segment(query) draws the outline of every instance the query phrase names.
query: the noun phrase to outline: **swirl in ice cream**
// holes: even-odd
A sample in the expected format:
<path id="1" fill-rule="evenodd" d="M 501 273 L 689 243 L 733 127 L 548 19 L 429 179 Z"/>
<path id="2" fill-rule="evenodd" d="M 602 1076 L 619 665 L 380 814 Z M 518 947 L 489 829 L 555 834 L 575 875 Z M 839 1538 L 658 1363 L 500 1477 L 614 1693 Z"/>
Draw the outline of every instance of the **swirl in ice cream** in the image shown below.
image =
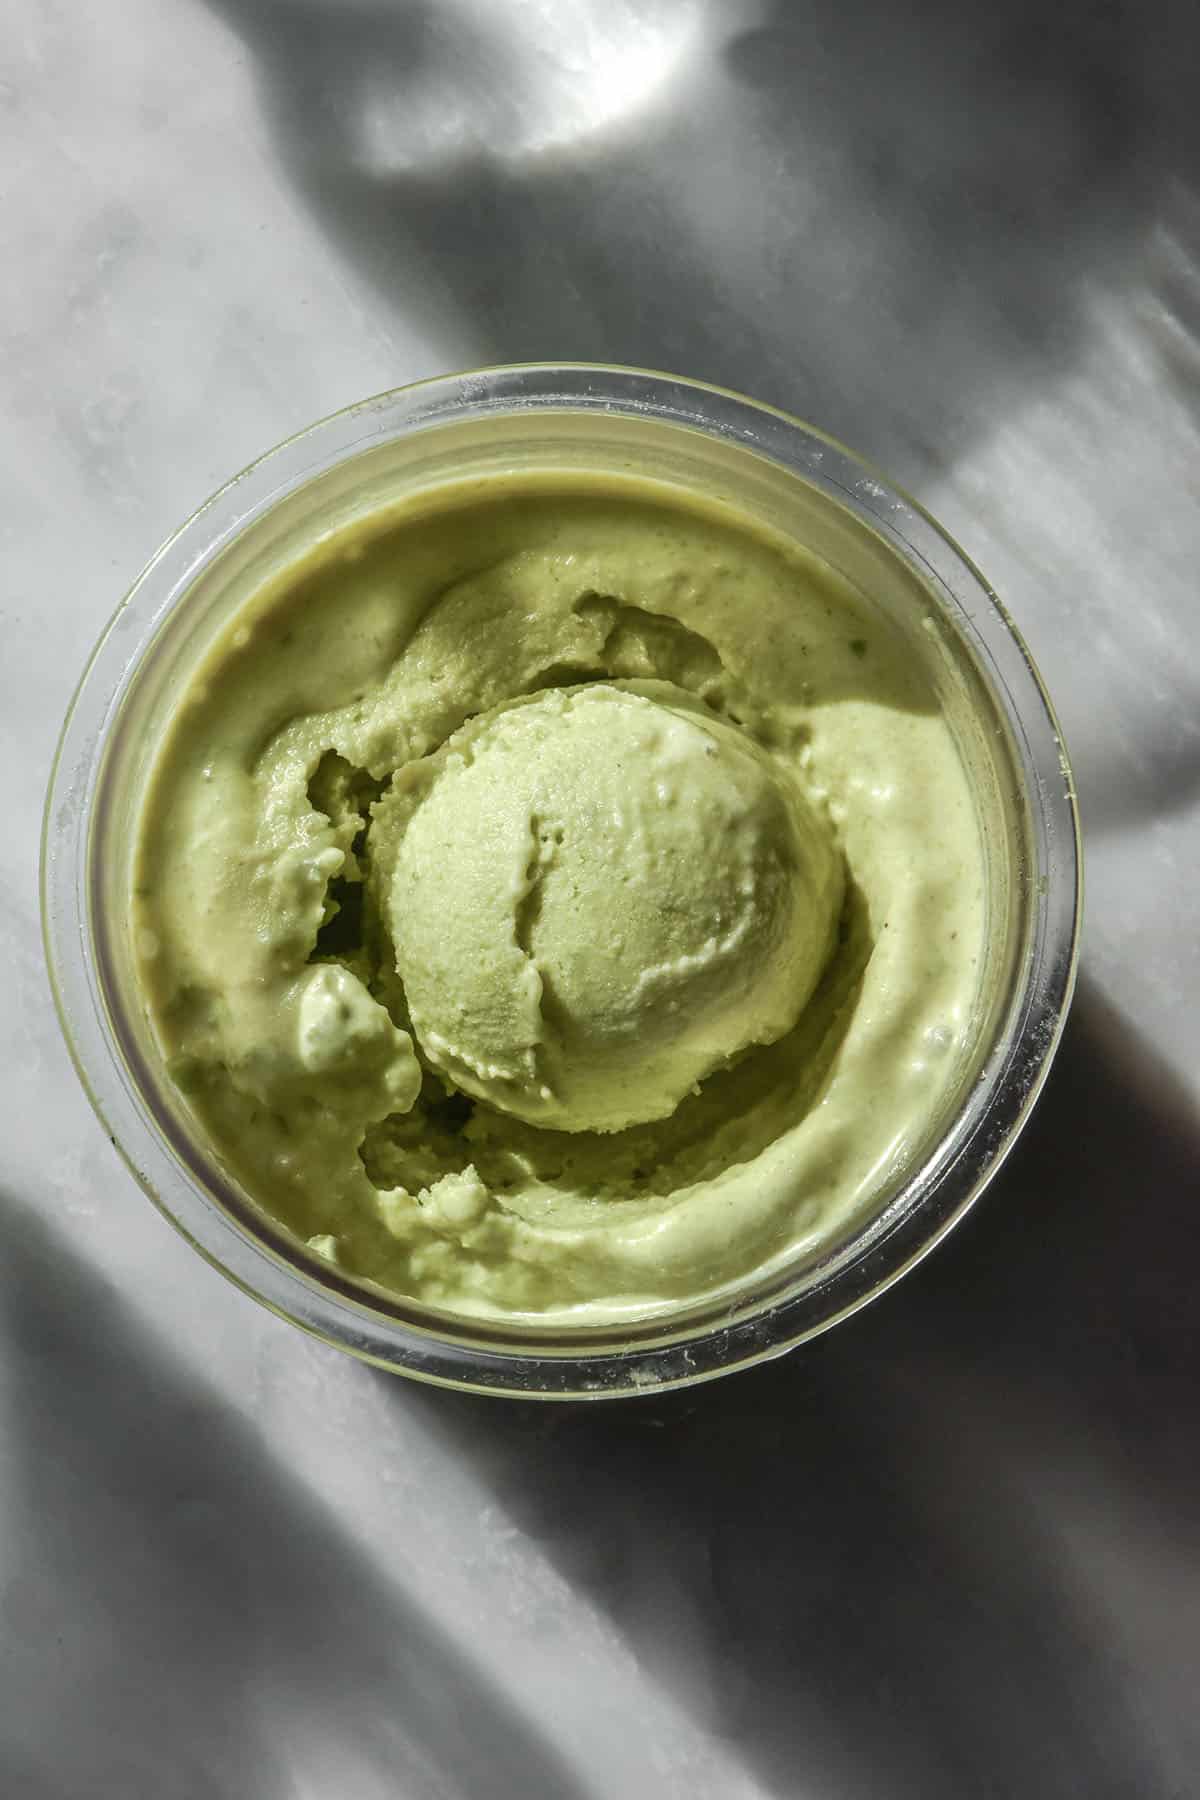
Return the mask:
<path id="1" fill-rule="evenodd" d="M 961 1074 L 980 985 L 985 861 L 969 782 L 926 666 L 883 611 L 807 550 L 734 510 L 635 478 L 515 477 L 481 488 L 446 489 L 349 526 L 252 596 L 201 660 L 164 736 L 142 820 L 134 903 L 147 1001 L 172 1072 L 212 1152 L 254 1201 L 350 1273 L 451 1311 L 611 1319 L 690 1299 L 827 1242 L 864 1213 L 911 1164 Z"/>

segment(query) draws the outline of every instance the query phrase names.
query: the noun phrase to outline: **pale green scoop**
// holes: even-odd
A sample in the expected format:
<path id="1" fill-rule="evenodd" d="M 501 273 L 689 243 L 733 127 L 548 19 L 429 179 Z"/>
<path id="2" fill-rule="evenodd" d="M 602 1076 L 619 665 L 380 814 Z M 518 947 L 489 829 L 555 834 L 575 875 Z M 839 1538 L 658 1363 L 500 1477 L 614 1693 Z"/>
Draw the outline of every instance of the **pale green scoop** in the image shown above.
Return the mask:
<path id="1" fill-rule="evenodd" d="M 409 777 L 412 812 L 401 838 L 391 890 L 391 933 L 414 1028 L 428 1059 L 459 1087 L 523 1119 L 560 1129 L 612 1131 L 668 1115 L 703 1078 L 751 1046 L 772 1043 L 795 1025 L 827 961 L 842 899 L 844 875 L 828 818 L 807 801 L 790 770 L 773 762 L 754 741 L 665 683 L 556 690 L 475 720 Z"/>

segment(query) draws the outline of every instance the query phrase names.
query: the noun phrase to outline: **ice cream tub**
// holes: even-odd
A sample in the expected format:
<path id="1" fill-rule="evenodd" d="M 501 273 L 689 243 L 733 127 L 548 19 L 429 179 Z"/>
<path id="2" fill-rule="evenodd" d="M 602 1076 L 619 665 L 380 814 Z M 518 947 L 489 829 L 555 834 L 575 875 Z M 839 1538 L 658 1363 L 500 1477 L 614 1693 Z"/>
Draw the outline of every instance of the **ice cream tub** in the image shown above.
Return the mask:
<path id="1" fill-rule="evenodd" d="M 1000 1165 L 1034 1103 L 1057 1043 L 1073 985 L 1080 898 L 1079 834 L 1070 771 L 1050 703 L 1019 634 L 978 570 L 920 506 L 844 447 L 776 410 L 695 382 L 627 369 L 533 364 L 444 377 L 351 406 L 270 452 L 217 493 L 150 562 L 95 649 L 65 724 L 47 803 L 42 877 L 47 955 L 62 1024 L 89 1096 L 136 1178 L 199 1252 L 248 1292 L 304 1328 L 372 1362 L 436 1383 L 549 1398 L 631 1394 L 693 1382 L 783 1351 L 846 1317 L 904 1273 L 962 1216 Z"/>

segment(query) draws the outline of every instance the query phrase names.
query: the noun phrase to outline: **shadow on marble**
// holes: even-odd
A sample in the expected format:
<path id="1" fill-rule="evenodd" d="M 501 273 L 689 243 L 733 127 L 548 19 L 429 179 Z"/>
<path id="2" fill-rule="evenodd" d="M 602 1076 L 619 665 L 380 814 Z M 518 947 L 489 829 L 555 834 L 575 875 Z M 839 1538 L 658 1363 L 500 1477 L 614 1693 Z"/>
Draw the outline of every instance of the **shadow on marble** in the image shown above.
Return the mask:
<path id="1" fill-rule="evenodd" d="M 384 1579 L 221 1401 L 140 1328 L 117 1293 L 79 1261 L 62 1232 L 1 1197 L 5 1248 L 0 1264 L 0 1484 L 10 1541 L 22 1545 L 22 1566 L 0 1570 L 0 1790 L 6 1799 L 189 1800 L 221 1795 L 283 1800 L 324 1769 L 330 1795 L 402 1793 L 566 1800 L 579 1789 L 565 1764 L 419 1607 Z"/>
<path id="2" fill-rule="evenodd" d="M 1099 10 L 1085 0 L 1046 10 L 1026 0 L 995 6 L 924 0 L 913 11 L 868 0 L 666 1 L 654 10 L 625 1 L 567 0 L 556 16 L 496 0 L 391 5 L 390 0 L 204 0 L 250 47 L 283 169 L 330 238 L 394 313 L 459 335 L 475 360 L 596 359 L 672 368 L 769 396 L 875 456 L 909 480 L 954 456 L 1003 404 L 1073 358 L 1083 277 L 1120 264 L 1147 232 L 1165 172 L 1195 169 L 1185 71 L 1193 64 L 1199 22 L 1167 1 Z"/>
<path id="3" fill-rule="evenodd" d="M 1174 1695 L 1139 1690 L 1200 1632 L 1194 1567 L 1200 1546 L 1200 1448 L 1194 1428 L 1200 1345 L 1195 1319 L 1196 1270 L 1181 1248 L 1198 1242 L 1200 1123 L 1171 1079 L 1093 992 L 1084 991 L 1038 1114 L 988 1196 L 922 1268 L 836 1333 L 763 1368 L 660 1400 L 562 1410 L 388 1386 L 399 1422 L 415 1408 L 491 1486 L 497 1504 L 593 1603 L 607 1610 L 651 1679 L 673 1691 L 716 1736 L 737 1745 L 773 1793 L 953 1800 L 970 1793 L 1160 1800 L 1184 1791 L 1200 1752 L 1200 1733 L 1185 1672 Z"/>

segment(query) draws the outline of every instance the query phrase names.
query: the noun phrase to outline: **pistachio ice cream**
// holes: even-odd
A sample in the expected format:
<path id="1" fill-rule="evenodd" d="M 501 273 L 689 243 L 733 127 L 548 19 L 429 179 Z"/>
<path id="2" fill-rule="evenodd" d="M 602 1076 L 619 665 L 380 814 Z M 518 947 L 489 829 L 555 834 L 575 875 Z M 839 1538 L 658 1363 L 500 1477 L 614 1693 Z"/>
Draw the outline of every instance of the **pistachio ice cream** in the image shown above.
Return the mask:
<path id="1" fill-rule="evenodd" d="M 429 1062 L 456 1087 L 532 1123 L 573 1131 L 611 1131 L 666 1116 L 709 1075 L 755 1044 L 772 1043 L 795 1025 L 829 957 L 843 893 L 842 867 L 830 825 L 753 740 L 671 688 L 594 683 L 534 695 L 476 719 L 392 785 L 401 820 L 386 907 L 411 1024 Z"/>
<path id="2" fill-rule="evenodd" d="M 969 781 L 925 657 L 872 600 L 808 550 L 735 509 L 635 477 L 538 474 L 445 486 L 347 525 L 250 597 L 196 666 L 158 750 L 137 844 L 134 907 L 142 986 L 169 1069 L 212 1155 L 255 1203 L 348 1273 L 449 1312 L 604 1323 L 698 1299 L 782 1259 L 820 1250 L 868 1214 L 922 1153 L 969 1058 L 983 965 L 985 857 Z"/>

